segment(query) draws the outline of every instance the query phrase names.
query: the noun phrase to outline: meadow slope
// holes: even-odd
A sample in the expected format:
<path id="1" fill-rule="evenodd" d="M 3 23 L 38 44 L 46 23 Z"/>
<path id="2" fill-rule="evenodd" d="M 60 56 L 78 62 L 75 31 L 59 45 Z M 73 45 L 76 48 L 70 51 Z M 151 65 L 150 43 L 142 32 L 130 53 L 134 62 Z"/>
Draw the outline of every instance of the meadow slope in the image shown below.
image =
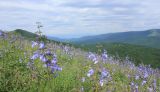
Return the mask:
<path id="1" fill-rule="evenodd" d="M 146 66 L 142 65 L 136 66 L 126 58 L 122 63 L 121 61 L 112 57 L 108 56 L 107 51 L 104 50 L 100 55 L 90 52 L 86 52 L 79 49 L 76 49 L 73 47 L 57 43 L 41 40 L 41 37 L 32 41 L 24 39 L 23 40 L 21 36 L 0 32 L 0 92 L 160 92 L 160 70 L 156 69 L 152 69 L 150 66 Z"/>

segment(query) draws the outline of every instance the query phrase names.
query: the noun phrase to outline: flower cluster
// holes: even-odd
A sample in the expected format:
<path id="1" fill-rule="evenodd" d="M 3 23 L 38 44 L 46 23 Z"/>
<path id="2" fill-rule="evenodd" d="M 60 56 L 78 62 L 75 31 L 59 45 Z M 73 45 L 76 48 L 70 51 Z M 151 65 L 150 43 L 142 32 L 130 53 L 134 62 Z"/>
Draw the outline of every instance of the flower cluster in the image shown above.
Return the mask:
<path id="1" fill-rule="evenodd" d="M 88 77 L 92 76 L 94 74 L 94 70 L 92 69 L 90 69 L 87 74 Z"/>
<path id="2" fill-rule="evenodd" d="M 94 74 L 98 74 L 99 77 L 100 75 L 99 81 L 99 85 L 102 86 L 105 84 L 107 84 L 108 81 L 112 79 L 109 71 L 104 68 L 101 62 L 99 63 L 98 63 L 98 57 L 102 59 L 99 59 L 99 60 L 103 60 L 101 61 L 103 62 L 108 59 L 107 51 L 105 49 L 104 52 L 103 52 L 101 57 L 98 56 L 99 55 L 94 54 L 91 52 L 89 52 L 88 56 L 87 56 L 89 60 L 90 60 L 95 64 L 97 65 L 95 66 L 93 65 L 94 68 L 91 68 L 91 66 L 87 74 L 87 77 L 90 77 L 94 75 Z M 85 78 L 83 76 L 82 81 L 83 82 L 85 82 Z M 101 70 L 97 67 L 100 66 L 101 66 Z"/>
<path id="3" fill-rule="evenodd" d="M 111 78 L 109 71 L 107 71 L 104 67 L 101 72 L 100 79 L 99 84 L 100 82 L 100 86 L 103 86 L 105 82 L 106 84 Z"/>
<path id="4" fill-rule="evenodd" d="M 91 52 L 90 51 L 88 57 L 92 62 L 93 60 L 94 64 L 97 64 L 98 63 L 98 59 L 96 55 Z"/>
<path id="5" fill-rule="evenodd" d="M 139 92 L 138 88 L 139 88 L 138 84 L 133 82 L 133 81 L 130 83 L 131 91 L 135 92 Z"/>
<path id="6" fill-rule="evenodd" d="M 58 62 L 57 55 L 56 54 L 51 52 L 48 48 L 48 50 L 45 50 L 45 43 L 43 42 L 38 42 L 32 41 L 32 48 L 36 47 L 36 45 L 39 49 L 33 53 L 33 54 L 30 59 L 33 61 L 34 60 L 38 59 L 42 61 L 44 65 L 43 66 L 50 69 L 52 74 L 53 73 L 56 71 L 62 71 L 62 68 L 57 65 L 57 60 Z M 28 63 L 31 64 L 31 62 Z"/>
<path id="7" fill-rule="evenodd" d="M 155 91 L 157 87 L 157 82 L 155 78 L 151 80 L 151 77 L 157 72 L 151 68 L 149 67 L 151 66 L 146 66 L 140 65 L 137 67 L 132 68 L 136 70 L 135 72 L 134 79 L 136 81 L 132 81 L 130 84 L 131 90 L 138 92 L 139 92 L 139 87 L 141 87 L 148 86 L 147 90 L 150 92 L 153 92 L 153 89 Z"/>

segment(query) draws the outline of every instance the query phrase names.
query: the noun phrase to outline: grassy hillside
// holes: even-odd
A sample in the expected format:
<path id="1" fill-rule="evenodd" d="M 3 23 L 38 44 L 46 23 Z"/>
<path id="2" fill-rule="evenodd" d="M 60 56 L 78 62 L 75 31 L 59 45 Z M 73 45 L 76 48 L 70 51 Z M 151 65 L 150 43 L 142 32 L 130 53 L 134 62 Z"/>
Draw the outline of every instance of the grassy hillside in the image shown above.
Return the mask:
<path id="1" fill-rule="evenodd" d="M 149 64 L 153 67 L 160 67 L 160 49 L 151 48 L 147 47 L 134 45 L 119 43 L 103 43 L 99 44 L 90 44 L 76 45 L 79 47 L 83 48 L 84 50 L 98 52 L 98 51 L 100 48 L 102 52 L 102 49 L 106 49 L 111 56 L 116 56 L 116 58 L 125 59 L 127 56 L 131 58 L 131 59 L 135 64 L 139 64 L 142 63 L 147 65 Z"/>
<path id="2" fill-rule="evenodd" d="M 160 50 L 158 49 L 149 48 L 141 46 L 127 44 L 115 43 L 104 43 L 100 44 L 103 45 L 103 49 L 107 49 L 108 53 L 113 56 L 119 57 L 121 59 L 125 59 L 126 56 L 128 56 L 132 59 L 135 64 L 139 64 L 142 63 L 147 64 L 145 65 L 151 64 L 152 67 L 160 67 Z M 14 34 L 18 34 L 25 38 L 25 39 L 34 40 L 37 36 L 36 34 L 29 32 L 25 30 L 19 29 L 13 31 Z M 96 45 L 94 41 L 93 40 L 92 44 L 88 44 L 88 43 L 83 46 L 78 45 L 77 47 L 79 47 L 79 46 L 84 49 L 87 50 L 88 48 L 88 50 L 97 52 L 97 43 Z M 48 41 L 60 44 L 66 44 L 68 43 L 61 43 L 57 41 L 51 40 L 46 39 L 48 40 Z M 157 33 L 153 33 L 154 32 L 156 31 L 153 31 L 152 34 L 149 36 L 155 36 L 159 35 Z M 71 46 L 71 44 L 68 44 L 69 45 Z M 141 33 L 144 34 L 144 32 Z M 148 34 L 147 32 L 146 34 Z"/>
<path id="3" fill-rule="evenodd" d="M 136 66 L 132 62 L 125 61 L 122 63 L 120 59 L 115 60 L 115 59 L 98 55 L 94 53 L 90 53 L 79 50 L 69 46 L 64 45 L 60 45 L 53 42 L 51 43 L 45 42 L 47 43 L 37 41 L 33 42 L 27 39 L 22 39 L 16 35 L 10 34 L 5 34 L 0 35 L 0 92 L 148 92 L 152 91 L 159 92 L 160 90 L 160 71 L 157 69 L 153 69 L 148 66 L 142 66 L 144 65 Z M 103 55 L 107 56 L 106 55 L 103 51 Z"/>
<path id="4" fill-rule="evenodd" d="M 151 29 L 153 30 L 141 31 L 134 31 L 126 32 L 114 33 L 99 35 L 95 36 L 81 37 L 83 38 L 74 39 L 70 40 L 74 43 L 81 44 L 89 43 L 92 44 L 100 43 L 98 42 L 108 43 L 110 42 L 111 43 L 115 42 L 120 43 L 126 43 L 136 45 L 140 45 L 150 47 L 156 48 L 160 48 L 160 29 Z"/>
<path id="5" fill-rule="evenodd" d="M 121 59 L 125 59 L 126 56 L 128 56 L 132 59 L 135 64 L 139 64 L 142 63 L 147 64 L 145 65 L 151 64 L 152 67 L 160 67 L 160 51 L 159 49 L 149 48 L 142 46 L 132 45 L 128 44 L 116 43 L 103 43 L 100 45 L 103 45 L 103 49 L 107 49 L 108 53 L 113 56 L 119 57 Z M 16 34 L 18 34 L 25 38 L 25 39 L 34 40 L 37 36 L 36 34 L 29 32 L 25 30 L 19 29 L 12 31 Z M 96 43 L 95 45 L 93 40 L 92 44 L 87 44 L 83 46 L 78 45 L 78 47 L 83 47 L 83 49 L 97 52 L 97 45 Z M 154 32 L 156 31 L 153 31 L 152 34 L 149 36 L 155 36 L 159 35 L 157 33 L 153 33 Z M 53 42 L 60 44 L 60 43 L 60 42 L 52 40 L 48 40 L 47 38 L 48 41 Z M 68 43 L 61 43 L 62 44 L 66 44 Z M 144 34 L 144 32 L 141 33 Z M 145 33 L 148 34 L 148 32 Z M 67 44 L 69 45 L 71 45 L 71 44 Z"/>

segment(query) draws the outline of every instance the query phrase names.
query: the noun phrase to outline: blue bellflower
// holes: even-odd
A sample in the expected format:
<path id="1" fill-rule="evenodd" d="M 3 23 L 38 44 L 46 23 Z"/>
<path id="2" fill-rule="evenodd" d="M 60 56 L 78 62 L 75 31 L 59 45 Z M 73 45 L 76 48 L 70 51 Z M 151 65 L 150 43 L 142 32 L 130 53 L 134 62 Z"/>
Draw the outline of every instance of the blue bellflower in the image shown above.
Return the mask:
<path id="1" fill-rule="evenodd" d="M 34 41 L 32 41 L 32 48 L 34 48 L 37 44 L 38 46 L 38 43 Z"/>
<path id="2" fill-rule="evenodd" d="M 45 46 L 45 44 L 43 42 L 39 44 L 39 46 L 40 44 L 39 49 L 43 49 Z"/>
<path id="3" fill-rule="evenodd" d="M 56 65 L 50 66 L 52 73 L 54 73 L 56 71 L 62 71 L 62 68 L 55 64 Z"/>
<path id="4" fill-rule="evenodd" d="M 104 78 L 108 76 L 109 74 L 104 68 L 101 73 L 101 78 Z"/>
<path id="5" fill-rule="evenodd" d="M 102 86 L 104 85 L 104 80 L 102 78 L 99 82 L 101 87 Z"/>
<path id="6" fill-rule="evenodd" d="M 34 53 L 32 57 L 30 58 L 33 60 L 37 59 L 39 56 L 39 54 L 38 53 Z"/>
<path id="7" fill-rule="evenodd" d="M 53 58 L 54 59 L 50 61 L 52 62 L 50 63 L 55 64 L 57 63 L 57 58 Z"/>
<path id="8" fill-rule="evenodd" d="M 88 72 L 87 76 L 89 77 L 93 75 L 94 74 L 94 70 L 92 69 L 91 68 Z"/>

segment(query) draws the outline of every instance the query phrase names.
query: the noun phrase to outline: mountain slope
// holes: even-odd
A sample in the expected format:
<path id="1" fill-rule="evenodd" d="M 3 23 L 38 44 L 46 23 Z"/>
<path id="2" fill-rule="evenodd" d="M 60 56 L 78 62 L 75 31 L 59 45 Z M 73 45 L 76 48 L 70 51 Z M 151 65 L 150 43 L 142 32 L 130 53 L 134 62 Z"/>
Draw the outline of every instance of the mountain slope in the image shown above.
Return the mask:
<path id="1" fill-rule="evenodd" d="M 0 35 L 0 92 L 152 92 L 149 90 L 156 90 L 153 92 L 160 92 L 159 84 L 160 80 L 159 73 L 160 75 L 160 70 L 156 69 L 153 69 L 148 66 L 142 66 L 144 65 L 136 66 L 130 62 L 121 62 L 121 60 L 115 60 L 111 58 L 106 58 L 101 56 L 94 53 L 90 53 L 86 52 L 67 46 L 67 47 L 62 45 L 58 45 L 54 43 L 47 43 L 42 46 L 41 43 L 37 43 L 35 47 L 31 44 L 31 40 L 22 39 L 17 35 L 6 33 L 1 33 L 5 35 Z M 17 39 L 13 43 L 13 38 Z"/>
<path id="2" fill-rule="evenodd" d="M 61 39 L 56 37 L 48 36 L 47 37 L 48 39 L 57 41 L 64 42 L 65 42 L 65 39 Z"/>
<path id="3" fill-rule="evenodd" d="M 14 32 L 12 33 L 18 34 L 25 38 L 29 39 L 33 39 L 38 35 L 35 34 L 22 29 L 17 29 L 11 32 Z"/>
<path id="4" fill-rule="evenodd" d="M 16 29 L 16 30 L 9 32 L 12 34 L 13 33 L 19 35 L 24 38 L 30 40 L 35 40 L 37 36 L 37 34 L 31 32 L 21 29 Z M 60 43 L 60 42 L 55 40 L 51 40 L 47 38 L 46 40 L 51 42 Z M 45 36 L 44 35 L 44 37 L 45 37 Z"/>
<path id="5" fill-rule="evenodd" d="M 137 45 L 141 45 L 150 47 L 159 48 L 160 48 L 160 42 L 159 44 L 160 38 L 160 29 L 150 29 L 152 30 L 142 31 L 135 31 L 127 32 L 113 33 L 100 35 L 94 36 L 83 37 L 78 39 L 73 39 L 70 41 L 76 44 L 83 44 L 94 43 L 92 44 L 98 43 L 102 43 L 100 42 L 107 43 L 114 42 L 123 43 L 127 43 Z"/>
<path id="6" fill-rule="evenodd" d="M 23 38 L 29 40 L 35 40 L 37 36 L 37 34 L 30 32 L 26 30 L 21 29 L 18 29 L 14 30 L 8 33 L 19 35 Z M 50 38 L 43 35 L 44 38 L 43 39 L 49 42 L 54 42 L 54 43 L 66 45 L 66 44 L 71 46 L 71 44 L 66 42 L 61 42 L 60 40 L 56 40 L 59 38 L 55 39 L 50 39 Z"/>
<path id="7" fill-rule="evenodd" d="M 77 47 L 79 47 L 85 50 L 89 51 L 98 52 L 104 50 L 102 49 L 106 49 L 107 50 L 109 55 L 111 56 L 115 56 L 115 58 L 121 59 L 123 60 L 128 56 L 132 61 L 134 63 L 137 65 L 141 63 L 145 64 L 146 65 L 150 64 L 153 67 L 160 67 L 160 49 L 153 48 L 141 46 L 133 45 L 129 44 L 117 43 L 103 43 L 99 44 L 89 44 L 77 45 Z"/>
<path id="8" fill-rule="evenodd" d="M 149 48 L 141 46 L 133 45 L 118 43 L 111 43 L 101 42 L 101 45 L 103 45 L 103 48 L 107 50 L 109 54 L 115 56 L 119 55 L 120 58 L 123 59 L 127 56 L 130 56 L 128 57 L 132 58 L 133 62 L 137 64 L 142 63 L 146 64 L 150 64 L 154 67 L 159 67 L 160 65 L 160 57 L 159 59 L 160 54 L 160 50 L 158 49 Z M 23 30 L 19 29 L 17 30 L 11 32 L 13 32 L 19 34 L 23 37 L 29 39 L 35 39 L 36 35 L 36 34 Z M 98 45 L 95 43 L 90 44 L 86 43 L 88 44 L 83 44 L 76 46 L 79 47 L 85 49 L 85 50 L 94 51 L 96 52 L 97 50 L 96 46 Z M 51 41 L 53 42 L 60 43 L 60 42 L 52 40 Z M 155 33 L 151 34 L 153 35 L 149 35 L 151 36 L 155 36 Z M 63 43 L 61 44 L 65 44 L 67 43 Z M 73 45 L 75 46 L 77 45 Z M 156 34 L 157 36 L 157 33 Z"/>

